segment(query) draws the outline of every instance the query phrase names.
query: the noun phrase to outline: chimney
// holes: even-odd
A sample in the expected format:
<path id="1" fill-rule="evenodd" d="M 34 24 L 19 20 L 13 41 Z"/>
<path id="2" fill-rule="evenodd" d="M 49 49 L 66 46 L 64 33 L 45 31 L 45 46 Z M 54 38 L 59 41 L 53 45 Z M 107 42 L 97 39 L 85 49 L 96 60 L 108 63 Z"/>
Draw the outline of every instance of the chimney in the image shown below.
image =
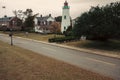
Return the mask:
<path id="1" fill-rule="evenodd" d="M 49 14 L 49 17 L 51 17 L 51 14 Z"/>
<path id="2" fill-rule="evenodd" d="M 42 17 L 42 15 L 39 16 Z"/>

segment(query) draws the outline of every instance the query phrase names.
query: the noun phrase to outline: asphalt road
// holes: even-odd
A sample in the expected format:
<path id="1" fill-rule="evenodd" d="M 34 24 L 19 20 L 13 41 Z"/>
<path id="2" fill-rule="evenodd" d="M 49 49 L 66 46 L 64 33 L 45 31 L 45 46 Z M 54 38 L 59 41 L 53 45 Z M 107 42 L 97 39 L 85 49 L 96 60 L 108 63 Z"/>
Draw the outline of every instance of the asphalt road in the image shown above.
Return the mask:
<path id="1" fill-rule="evenodd" d="M 53 43 L 49 44 L 41 43 L 42 42 L 31 40 L 25 39 L 14 37 L 13 42 L 14 42 L 13 44 L 20 47 L 30 50 L 31 50 L 40 54 L 54 58 L 68 63 L 79 67 L 82 68 L 98 73 L 99 73 L 106 76 L 114 78 L 116 80 L 120 80 L 120 59 L 108 57 L 94 54 L 90 54 L 90 53 L 83 52 L 76 50 L 71 49 L 58 46 L 55 46 L 51 44 Z M 2 34 L 0 34 L 0 40 L 1 40 L 10 44 L 10 37 Z"/>

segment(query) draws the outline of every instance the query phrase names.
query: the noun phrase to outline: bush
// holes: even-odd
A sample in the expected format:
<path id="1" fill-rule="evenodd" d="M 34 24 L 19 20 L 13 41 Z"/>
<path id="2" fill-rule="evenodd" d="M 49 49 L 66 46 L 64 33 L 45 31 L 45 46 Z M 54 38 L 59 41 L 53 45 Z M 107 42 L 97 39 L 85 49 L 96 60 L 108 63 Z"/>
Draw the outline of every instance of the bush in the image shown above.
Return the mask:
<path id="1" fill-rule="evenodd" d="M 98 7 L 100 6 L 92 7 L 91 8 L 88 12 L 83 13 L 80 17 L 76 18 L 74 27 L 73 28 L 73 35 L 79 37 L 83 36 L 81 35 L 86 35 L 88 39 L 93 40 L 108 41 L 106 40 L 117 38 L 115 39 L 119 39 L 120 35 L 120 11 L 119 13 L 120 7 L 120 2 L 114 2 L 116 3 L 107 4 L 106 6 Z"/>
<path id="2" fill-rule="evenodd" d="M 72 36 L 69 37 L 61 37 L 51 38 L 47 41 L 52 42 L 58 42 L 62 43 L 63 42 L 67 42 L 76 40 L 80 40 Z"/>

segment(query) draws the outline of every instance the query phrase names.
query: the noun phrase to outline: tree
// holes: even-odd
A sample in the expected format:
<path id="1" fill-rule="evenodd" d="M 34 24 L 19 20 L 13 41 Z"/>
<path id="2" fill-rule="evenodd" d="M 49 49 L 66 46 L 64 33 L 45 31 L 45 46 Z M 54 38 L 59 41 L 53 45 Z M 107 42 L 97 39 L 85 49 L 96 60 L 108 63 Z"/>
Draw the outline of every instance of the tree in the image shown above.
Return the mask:
<path id="1" fill-rule="evenodd" d="M 26 17 L 24 24 L 24 25 L 23 29 L 29 31 L 33 30 L 34 26 L 34 21 L 35 17 L 39 14 L 34 14 L 33 16 L 32 12 L 33 13 L 32 9 L 27 9 L 25 10 L 27 11 L 23 12 Z"/>
<path id="2" fill-rule="evenodd" d="M 50 27 L 51 32 L 57 34 L 55 33 L 60 33 L 60 25 L 61 27 L 60 22 L 52 22 L 51 26 Z"/>
<path id="3" fill-rule="evenodd" d="M 61 22 L 62 20 L 62 16 L 57 16 L 59 17 L 55 17 L 55 21 L 57 22 Z"/>
<path id="4" fill-rule="evenodd" d="M 120 10 L 119 12 L 120 8 L 120 2 L 114 2 L 116 3 L 112 3 L 108 5 L 101 7 L 97 6 L 95 7 L 91 7 L 91 9 L 87 12 L 83 13 L 80 17 L 78 17 L 73 30 L 74 36 L 82 37 L 80 36 L 84 35 L 86 36 L 90 39 L 101 40 L 107 40 L 111 38 L 112 40 L 112 38 L 116 38 L 116 37 L 118 38 L 120 34 Z"/>
<path id="5" fill-rule="evenodd" d="M 33 13 L 32 9 L 26 9 L 26 11 L 24 13 L 23 11 L 24 15 L 28 16 L 32 16 L 32 12 Z"/>
<path id="6" fill-rule="evenodd" d="M 22 18 L 20 17 L 24 14 L 22 14 L 22 10 L 14 10 L 13 13 L 15 16 L 15 17 Z"/>
<path id="7" fill-rule="evenodd" d="M 72 29 L 72 25 L 70 25 L 67 29 L 67 30 L 62 33 L 67 37 L 68 36 L 73 36 Z"/>
<path id="8" fill-rule="evenodd" d="M 74 36 L 79 37 L 81 37 L 83 35 L 87 35 L 89 30 L 88 24 L 90 24 L 89 17 L 88 13 L 86 12 L 82 14 L 80 18 L 79 16 L 76 20 L 74 27 L 72 31 L 73 31 Z"/>

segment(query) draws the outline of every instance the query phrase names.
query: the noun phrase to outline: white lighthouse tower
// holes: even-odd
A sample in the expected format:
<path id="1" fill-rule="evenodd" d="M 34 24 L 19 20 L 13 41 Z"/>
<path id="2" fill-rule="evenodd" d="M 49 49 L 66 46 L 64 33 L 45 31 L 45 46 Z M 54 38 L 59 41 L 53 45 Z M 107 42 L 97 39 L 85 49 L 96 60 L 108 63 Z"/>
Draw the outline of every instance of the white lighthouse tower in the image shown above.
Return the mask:
<path id="1" fill-rule="evenodd" d="M 67 30 L 67 29 L 70 25 L 70 16 L 69 11 L 70 7 L 68 6 L 68 2 L 66 0 L 63 7 L 62 17 L 61 30 L 62 33 Z"/>

